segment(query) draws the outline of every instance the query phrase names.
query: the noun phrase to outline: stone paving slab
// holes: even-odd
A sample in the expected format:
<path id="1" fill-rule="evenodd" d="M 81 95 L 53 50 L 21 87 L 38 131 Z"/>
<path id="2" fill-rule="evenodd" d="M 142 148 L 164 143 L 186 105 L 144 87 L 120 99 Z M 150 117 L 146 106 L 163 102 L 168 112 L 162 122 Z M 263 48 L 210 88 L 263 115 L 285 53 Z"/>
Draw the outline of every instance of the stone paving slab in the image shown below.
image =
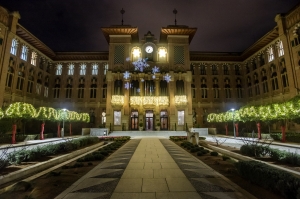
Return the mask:
<path id="1" fill-rule="evenodd" d="M 110 198 L 115 199 L 197 199 L 232 199 L 255 198 L 220 174 L 215 171 L 193 156 L 172 142 L 166 139 L 149 138 L 138 140 L 131 140 L 107 159 L 97 166 L 56 198 L 89 198 L 106 199 Z"/>

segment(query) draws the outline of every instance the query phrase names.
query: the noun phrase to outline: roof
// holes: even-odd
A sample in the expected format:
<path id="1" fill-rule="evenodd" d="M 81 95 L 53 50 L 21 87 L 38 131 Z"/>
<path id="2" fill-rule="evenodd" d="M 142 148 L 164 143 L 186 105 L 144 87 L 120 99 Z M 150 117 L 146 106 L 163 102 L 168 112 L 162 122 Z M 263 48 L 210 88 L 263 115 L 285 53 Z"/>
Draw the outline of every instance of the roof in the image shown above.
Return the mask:
<path id="1" fill-rule="evenodd" d="M 117 26 L 105 27 L 101 28 L 102 31 L 108 43 L 110 43 L 110 39 L 109 35 L 131 35 L 131 37 L 133 42 L 137 42 L 139 41 L 138 28 L 136 27 L 132 27 L 128 25 L 120 25 L 122 26 Z"/>
<path id="2" fill-rule="evenodd" d="M 160 38 L 160 42 L 164 42 L 167 41 L 167 36 L 170 35 L 189 35 L 189 43 L 191 42 L 197 30 L 197 28 L 190 28 L 187 26 L 178 25 L 174 25 L 172 26 L 162 27 L 161 29 Z"/>

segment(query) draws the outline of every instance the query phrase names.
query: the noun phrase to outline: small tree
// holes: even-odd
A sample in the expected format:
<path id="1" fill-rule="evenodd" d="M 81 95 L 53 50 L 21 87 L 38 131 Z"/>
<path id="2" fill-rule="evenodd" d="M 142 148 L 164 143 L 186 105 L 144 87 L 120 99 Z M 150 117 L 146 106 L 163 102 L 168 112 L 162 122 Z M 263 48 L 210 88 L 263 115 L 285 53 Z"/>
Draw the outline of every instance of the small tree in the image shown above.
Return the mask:
<path id="1" fill-rule="evenodd" d="M 48 120 L 55 121 L 57 117 L 57 112 L 54 108 L 48 107 L 39 107 L 36 111 L 36 113 L 34 117 L 38 120 L 41 120 L 42 122 L 41 126 L 40 139 L 43 140 L 44 138 L 44 131 L 45 121 L 50 121 Z"/>
<path id="2" fill-rule="evenodd" d="M 16 143 L 15 134 L 16 136 L 17 122 L 20 121 L 22 119 L 29 119 L 34 118 L 36 110 L 35 109 L 31 104 L 20 102 L 16 102 L 14 103 L 9 105 L 5 112 L 5 118 L 9 118 L 11 119 L 13 124 L 12 129 L 12 144 L 14 144 Z"/>

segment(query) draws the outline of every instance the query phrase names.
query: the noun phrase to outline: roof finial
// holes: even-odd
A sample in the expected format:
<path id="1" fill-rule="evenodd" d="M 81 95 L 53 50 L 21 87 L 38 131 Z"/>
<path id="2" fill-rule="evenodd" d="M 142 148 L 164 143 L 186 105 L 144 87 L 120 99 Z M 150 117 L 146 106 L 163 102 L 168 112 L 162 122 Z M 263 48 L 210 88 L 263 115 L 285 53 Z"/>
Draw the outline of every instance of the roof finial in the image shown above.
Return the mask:
<path id="1" fill-rule="evenodd" d="M 123 24 L 123 15 L 125 12 L 126 11 L 122 8 L 123 9 L 119 12 L 122 14 L 122 26 Z"/>
<path id="2" fill-rule="evenodd" d="M 173 12 L 175 15 L 175 27 L 177 25 L 176 14 L 177 14 L 177 10 L 175 9 L 174 8 Z"/>

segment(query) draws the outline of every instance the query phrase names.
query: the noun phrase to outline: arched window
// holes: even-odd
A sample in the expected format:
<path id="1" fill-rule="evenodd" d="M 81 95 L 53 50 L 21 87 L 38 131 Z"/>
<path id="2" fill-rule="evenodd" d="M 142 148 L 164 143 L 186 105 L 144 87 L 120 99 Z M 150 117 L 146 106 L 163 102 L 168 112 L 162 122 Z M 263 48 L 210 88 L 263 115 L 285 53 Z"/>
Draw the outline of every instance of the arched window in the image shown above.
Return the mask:
<path id="1" fill-rule="evenodd" d="M 14 73 L 14 69 L 13 68 L 9 66 L 8 69 L 6 80 L 6 85 L 5 83 L 6 87 L 11 87 L 12 85 L 13 77 Z"/>
<path id="2" fill-rule="evenodd" d="M 274 60 L 274 54 L 273 47 L 271 46 L 267 49 L 268 57 L 268 61 L 270 62 Z"/>
<path id="3" fill-rule="evenodd" d="M 282 41 L 278 41 L 276 44 L 278 52 L 278 56 L 280 57 L 284 55 L 284 50 Z"/>
<path id="4" fill-rule="evenodd" d="M 27 61 L 28 53 L 28 47 L 25 45 L 22 46 L 21 58 L 22 60 Z"/>
<path id="5" fill-rule="evenodd" d="M 31 64 L 35 66 L 36 66 L 37 54 L 36 52 L 32 51 L 31 56 Z"/>
<path id="6" fill-rule="evenodd" d="M 203 63 L 203 65 L 200 65 L 200 75 L 206 75 L 206 67 Z"/>
<path id="7" fill-rule="evenodd" d="M 206 79 L 204 78 L 202 78 L 201 83 L 202 81 L 201 86 L 201 97 L 204 99 L 206 99 L 208 95 L 207 88 Z"/>
<path id="8" fill-rule="evenodd" d="M 58 77 L 55 81 L 54 90 L 54 98 L 59 98 L 60 92 L 60 80 Z"/>
<path id="9" fill-rule="evenodd" d="M 255 95 L 260 95 L 260 90 L 259 81 L 257 73 L 254 73 L 254 81 Z"/>
<path id="10" fill-rule="evenodd" d="M 160 83 L 160 96 L 168 96 L 168 85 L 167 81 L 163 80 L 161 80 Z"/>
<path id="11" fill-rule="evenodd" d="M 257 57 L 259 58 L 260 66 L 261 66 L 265 65 L 264 54 L 262 53 Z"/>
<path id="12" fill-rule="evenodd" d="M 159 47 L 157 53 L 158 51 L 158 61 L 161 62 L 166 62 L 167 60 L 167 56 L 168 58 L 167 53 L 167 49 L 164 47 Z"/>
<path id="13" fill-rule="evenodd" d="M 249 74 L 250 73 L 250 69 L 248 65 L 248 64 L 247 62 L 245 67 L 246 69 L 246 74 Z"/>
<path id="14" fill-rule="evenodd" d="M 224 81 L 225 85 L 224 90 L 225 88 L 225 97 L 228 98 L 226 99 L 231 98 L 231 90 L 230 83 L 229 79 L 226 78 Z"/>
<path id="15" fill-rule="evenodd" d="M 11 50 L 10 53 L 14 55 L 18 54 L 17 53 L 18 44 L 18 40 L 17 39 L 13 39 L 12 42 Z"/>
<path id="16" fill-rule="evenodd" d="M 215 99 L 219 98 L 219 89 L 218 80 L 219 79 L 215 78 L 213 80 L 213 91 L 214 97 Z"/>
<path id="17" fill-rule="evenodd" d="M 107 97 L 107 84 L 103 84 L 102 97 L 104 99 L 108 98 Z"/>
<path id="18" fill-rule="evenodd" d="M 235 70 L 235 75 L 241 75 L 240 72 L 240 66 L 238 65 L 236 65 L 234 66 Z"/>
<path id="19" fill-rule="evenodd" d="M 248 97 L 252 97 L 252 86 L 251 79 L 248 75 L 247 80 L 247 85 L 248 93 Z"/>
<path id="20" fill-rule="evenodd" d="M 98 69 L 99 65 L 97 63 L 93 63 L 92 66 L 92 75 L 98 75 Z"/>
<path id="21" fill-rule="evenodd" d="M 251 62 L 253 70 L 253 71 L 257 69 L 256 59 L 252 59 Z"/>
<path id="22" fill-rule="evenodd" d="M 282 82 L 283 87 L 285 88 L 289 86 L 287 72 L 285 67 L 284 67 L 281 72 Z"/>
<path id="23" fill-rule="evenodd" d="M 18 90 L 22 90 L 23 88 L 24 83 L 25 75 L 23 71 L 19 71 L 18 74 L 17 84 L 16 89 Z"/>
<path id="24" fill-rule="evenodd" d="M 224 64 L 226 65 L 223 65 L 223 69 L 224 75 L 229 75 L 229 69 L 228 65 Z"/>
<path id="25" fill-rule="evenodd" d="M 196 89 L 194 84 L 191 84 L 192 94 L 192 98 L 196 98 Z"/>
<path id="26" fill-rule="evenodd" d="M 176 94 L 179 95 L 185 95 L 184 86 L 184 81 L 182 80 L 177 80 L 176 83 Z"/>
<path id="27" fill-rule="evenodd" d="M 34 80 L 33 76 L 29 76 L 28 79 L 27 87 L 27 91 L 28 93 L 32 93 L 32 91 Z"/>
<path id="28" fill-rule="evenodd" d="M 133 47 L 131 53 L 131 60 L 133 61 L 137 61 L 140 57 L 141 59 L 141 49 L 138 47 Z"/>
<path id="29" fill-rule="evenodd" d="M 56 73 L 54 74 L 58 75 L 62 75 L 62 64 L 58 63 L 56 66 Z M 48 65 L 49 67 L 49 62 Z"/>
<path id="30" fill-rule="evenodd" d="M 278 87 L 278 83 L 277 72 L 274 70 L 276 70 L 276 66 L 275 65 L 271 65 L 271 79 L 272 89 L 273 91 L 276 90 L 280 89 Z"/>
<path id="31" fill-rule="evenodd" d="M 68 99 L 72 97 L 72 78 L 68 78 L 66 88 L 66 98 Z"/>
<path id="32" fill-rule="evenodd" d="M 86 65 L 87 64 L 84 63 L 80 64 L 80 70 L 79 74 L 82 75 L 86 75 Z"/>
<path id="33" fill-rule="evenodd" d="M 115 80 L 114 85 L 114 94 L 117 95 L 122 95 L 122 92 L 123 84 L 122 80 Z"/>
<path id="34" fill-rule="evenodd" d="M 84 82 L 84 78 L 80 78 L 78 88 L 78 98 L 80 99 L 84 98 L 84 86 L 85 88 Z"/>
<path id="35" fill-rule="evenodd" d="M 267 93 L 268 91 L 268 84 L 266 72 L 265 70 L 262 70 L 262 81 L 263 89 L 263 93 Z"/>
<path id="36" fill-rule="evenodd" d="M 237 83 L 236 87 L 237 91 L 237 98 L 241 99 L 242 97 L 243 99 L 242 87 L 241 80 L 238 78 L 237 77 L 236 83 Z"/>
<path id="37" fill-rule="evenodd" d="M 74 75 L 74 69 L 75 67 L 73 63 L 70 63 L 68 66 L 68 75 Z"/>
<path id="38" fill-rule="evenodd" d="M 90 98 L 96 98 L 97 90 L 97 80 L 98 79 L 94 78 L 93 77 L 91 86 L 90 91 Z"/>
<path id="39" fill-rule="evenodd" d="M 41 71 L 38 75 L 38 77 L 36 87 L 36 94 L 40 95 L 41 94 L 42 84 L 42 74 Z"/>
<path id="40" fill-rule="evenodd" d="M 46 97 L 48 97 L 49 89 L 49 78 L 50 77 L 46 76 L 44 86 L 44 97 L 48 98 Z"/>
<path id="41" fill-rule="evenodd" d="M 213 65 L 211 66 L 212 70 L 212 75 L 218 75 L 218 69 L 216 65 Z"/>

